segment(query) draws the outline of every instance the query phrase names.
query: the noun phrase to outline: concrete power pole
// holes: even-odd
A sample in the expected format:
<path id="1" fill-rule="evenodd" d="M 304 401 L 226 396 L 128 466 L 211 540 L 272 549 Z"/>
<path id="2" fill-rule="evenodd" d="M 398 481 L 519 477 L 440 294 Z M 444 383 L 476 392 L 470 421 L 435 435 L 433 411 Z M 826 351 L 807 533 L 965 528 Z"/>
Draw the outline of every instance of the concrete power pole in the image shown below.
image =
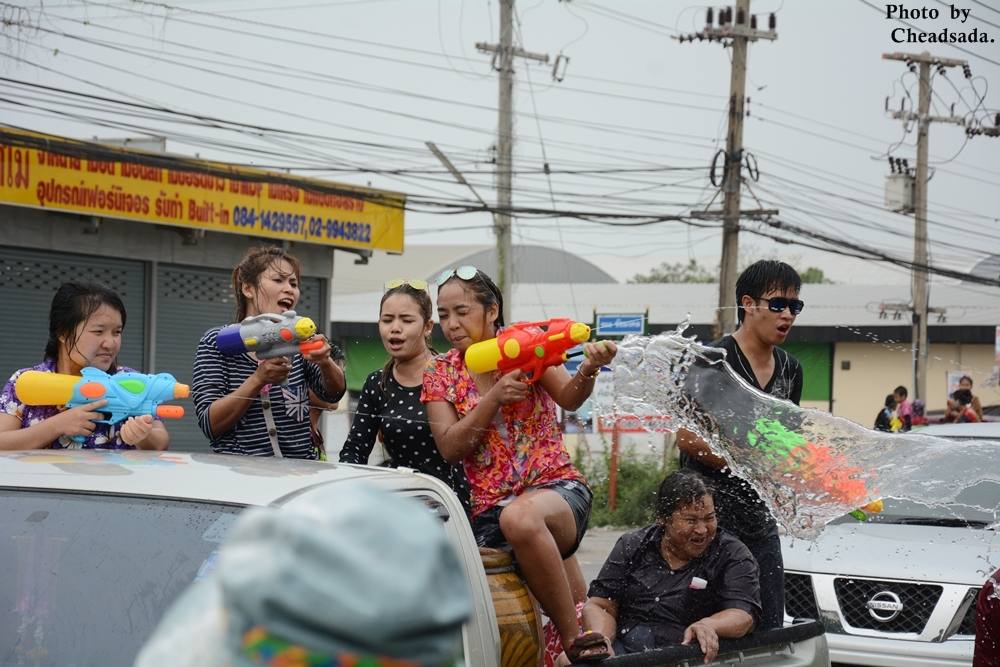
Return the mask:
<path id="1" fill-rule="evenodd" d="M 738 240 L 742 181 L 741 166 L 743 158 L 743 122 L 745 111 L 745 87 L 748 41 L 746 37 L 738 36 L 733 38 L 728 127 L 725 162 L 723 235 L 720 269 L 718 309 L 716 316 L 717 338 L 735 329 L 736 313 L 735 289 L 738 266 Z M 736 17 L 748 16 L 750 0 L 737 0 Z"/>
<path id="2" fill-rule="evenodd" d="M 514 0 L 500 0 L 500 45 L 476 43 L 477 50 L 494 54 L 493 67 L 499 72 L 499 88 L 497 162 L 497 212 L 494 218 L 494 230 L 496 235 L 498 268 L 497 283 L 501 291 L 507 310 L 506 316 L 510 318 L 512 305 L 511 294 L 513 279 L 513 258 L 511 236 L 513 120 L 513 92 L 514 78 L 513 61 L 516 56 L 545 63 L 549 62 L 549 55 L 532 53 L 513 48 L 513 32 Z"/>
<path id="3" fill-rule="evenodd" d="M 719 12 L 719 27 L 712 26 L 712 10 L 709 10 L 706 28 L 699 33 L 677 37 L 680 42 L 706 39 L 732 44 L 732 57 L 727 140 L 724 164 L 722 189 L 724 193 L 722 253 L 720 265 L 719 294 L 715 328 L 716 338 L 735 329 L 736 314 L 735 288 L 738 269 L 738 237 L 741 214 L 741 196 L 743 152 L 743 121 L 745 114 L 745 89 L 748 43 L 760 39 L 776 40 L 773 14 L 770 20 L 769 31 L 757 30 L 756 18 L 750 15 L 750 0 L 737 0 L 735 8 L 722 8 Z M 718 217 L 716 212 L 701 212 L 698 217 Z"/>
<path id="4" fill-rule="evenodd" d="M 884 59 L 905 61 L 910 67 L 919 63 L 918 113 L 903 111 L 892 113 L 893 117 L 907 121 L 917 120 L 917 140 L 916 169 L 914 177 L 914 215 L 915 221 L 912 281 L 913 320 L 912 333 L 914 399 L 927 399 L 926 382 L 927 365 L 929 355 L 927 321 L 929 307 L 928 290 L 928 239 L 927 226 L 928 142 L 929 126 L 932 121 L 965 124 L 964 118 L 954 116 L 930 116 L 931 92 L 931 66 L 943 72 L 945 67 L 967 67 L 967 61 L 932 57 L 927 51 L 920 54 L 883 54 Z"/>

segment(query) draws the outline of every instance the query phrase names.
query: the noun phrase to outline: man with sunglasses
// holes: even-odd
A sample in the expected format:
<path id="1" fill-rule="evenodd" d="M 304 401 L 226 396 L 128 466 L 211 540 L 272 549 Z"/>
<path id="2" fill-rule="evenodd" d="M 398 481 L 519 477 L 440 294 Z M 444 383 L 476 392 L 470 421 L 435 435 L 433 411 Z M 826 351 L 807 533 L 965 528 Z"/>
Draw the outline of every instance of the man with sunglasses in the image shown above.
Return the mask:
<path id="1" fill-rule="evenodd" d="M 784 343 L 804 303 L 798 298 L 802 280 L 793 267 L 780 261 L 760 260 L 744 270 L 737 280 L 736 297 L 739 325 L 736 332 L 710 344 L 726 350 L 726 363 L 750 385 L 773 396 L 799 404 L 802 392 L 803 376 L 802 367 L 794 357 L 778 346 Z M 681 451 L 681 464 L 708 477 L 715 488 L 718 525 L 737 535 L 751 551 L 758 563 L 763 614 L 757 629 L 782 627 L 784 608 L 783 562 L 777 525 L 764 503 L 751 486 L 730 472 L 724 459 L 711 453 L 709 446 L 692 433 L 682 430 L 678 435 L 678 446 Z"/>

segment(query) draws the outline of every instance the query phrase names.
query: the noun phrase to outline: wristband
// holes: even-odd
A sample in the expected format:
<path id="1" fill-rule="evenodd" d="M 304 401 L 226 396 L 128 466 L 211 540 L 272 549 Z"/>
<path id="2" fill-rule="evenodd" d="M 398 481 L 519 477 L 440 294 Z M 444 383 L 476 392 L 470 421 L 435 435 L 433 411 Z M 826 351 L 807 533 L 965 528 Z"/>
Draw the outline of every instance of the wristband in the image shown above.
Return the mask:
<path id="1" fill-rule="evenodd" d="M 586 379 L 590 379 L 591 380 L 596 379 L 601 372 L 601 368 L 599 365 L 596 370 L 591 374 L 586 374 L 581 371 L 583 370 L 578 370 L 578 374 L 582 377 Z"/>

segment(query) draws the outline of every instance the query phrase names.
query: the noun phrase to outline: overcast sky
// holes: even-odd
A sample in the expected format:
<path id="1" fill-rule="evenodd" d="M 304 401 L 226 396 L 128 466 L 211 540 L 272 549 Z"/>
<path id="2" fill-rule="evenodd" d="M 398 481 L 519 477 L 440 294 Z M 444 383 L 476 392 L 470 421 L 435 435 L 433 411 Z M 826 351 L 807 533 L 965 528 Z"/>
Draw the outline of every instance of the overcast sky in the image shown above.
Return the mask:
<path id="1" fill-rule="evenodd" d="M 447 199 L 469 199 L 424 146 L 425 141 L 437 142 L 489 202 L 494 199 L 491 157 L 497 124 L 497 81 L 488 56 L 476 51 L 475 41 L 498 41 L 498 2 L 443 0 L 174 0 L 168 10 L 159 3 L 23 0 L 21 13 L 7 5 L 3 12 L 23 27 L 4 27 L 4 77 L 301 133 L 309 137 L 255 136 L 151 118 L 126 117 L 110 105 L 70 107 L 64 98 L 0 81 L 0 118 L 14 125 L 75 137 L 140 135 L 143 129 L 167 134 L 170 151 L 273 167 L 310 167 L 308 175 Z M 707 207 L 716 194 L 708 179 L 708 165 L 725 138 L 730 52 L 716 43 L 680 43 L 671 37 L 703 28 L 705 7 L 680 0 L 525 0 L 518 3 L 516 41 L 528 51 L 570 58 L 562 82 L 553 82 L 550 65 L 516 63 L 516 205 L 583 211 L 682 214 Z M 887 151 L 914 164 L 916 130 L 886 116 L 885 99 L 896 109 L 906 95 L 916 101 L 916 79 L 901 62 L 881 60 L 882 52 L 929 50 L 936 55 L 968 59 L 974 79 L 970 83 L 957 68 L 934 78 L 935 113 L 991 119 L 1000 104 L 1000 50 L 995 42 L 966 46 L 972 55 L 947 46 L 892 43 L 891 32 L 902 25 L 885 17 L 885 4 L 860 0 L 753 0 L 752 13 L 777 12 L 778 40 L 750 46 L 745 144 L 759 163 L 760 177 L 750 188 L 764 207 L 781 209 L 783 219 L 905 256 L 912 254 L 912 218 L 882 210 Z M 931 125 L 930 237 L 933 263 L 965 271 L 989 252 L 1000 253 L 1000 138 L 967 138 L 958 125 Z M 514 242 L 545 243 L 580 254 L 622 280 L 664 261 L 698 260 L 713 269 L 719 261 L 719 232 L 672 222 L 626 229 L 565 218 L 558 220 L 518 219 Z M 782 256 L 799 266 L 819 265 L 837 281 L 860 283 L 908 282 L 908 272 L 742 234 L 746 255 Z M 486 214 L 447 215 L 407 212 L 406 244 L 493 242 Z M 955 3 L 973 11 L 965 24 L 945 19 L 911 21 L 924 30 L 982 31 L 1000 38 L 1000 1 Z M 935 8 L 948 17 L 950 3 L 928 0 L 903 6 Z M 541 171 L 546 160 L 552 171 L 550 182 Z M 759 206 L 746 192 L 744 207 Z M 142 127 L 126 132 L 123 121 Z"/>

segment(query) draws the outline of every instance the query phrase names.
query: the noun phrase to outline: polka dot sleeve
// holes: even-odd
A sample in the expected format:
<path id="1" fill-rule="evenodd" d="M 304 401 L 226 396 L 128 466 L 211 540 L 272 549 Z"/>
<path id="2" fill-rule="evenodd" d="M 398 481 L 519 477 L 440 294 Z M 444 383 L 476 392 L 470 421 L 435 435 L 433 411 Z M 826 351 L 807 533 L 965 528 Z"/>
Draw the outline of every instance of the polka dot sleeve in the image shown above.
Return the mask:
<path id="1" fill-rule="evenodd" d="M 380 425 L 379 416 L 384 407 L 385 397 L 380 384 L 382 371 L 378 370 L 372 373 L 367 377 L 360 396 L 349 434 L 340 452 L 339 459 L 340 463 L 366 464 L 375 442 Z"/>

